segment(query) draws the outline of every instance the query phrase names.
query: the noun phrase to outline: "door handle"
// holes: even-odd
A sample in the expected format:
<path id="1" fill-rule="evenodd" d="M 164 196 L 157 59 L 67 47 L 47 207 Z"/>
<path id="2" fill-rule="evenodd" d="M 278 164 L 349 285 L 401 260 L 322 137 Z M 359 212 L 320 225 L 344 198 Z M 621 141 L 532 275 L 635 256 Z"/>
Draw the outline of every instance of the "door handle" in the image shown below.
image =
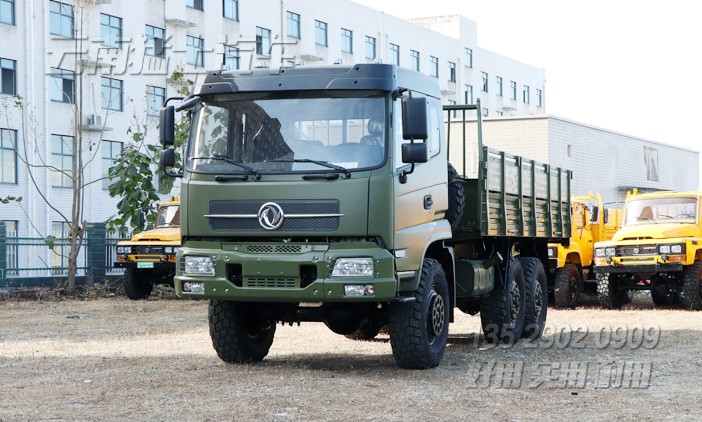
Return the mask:
<path id="1" fill-rule="evenodd" d="M 430 210 L 431 209 L 433 204 L 433 200 L 431 195 L 426 195 L 423 200 L 424 209 L 426 210 Z"/>

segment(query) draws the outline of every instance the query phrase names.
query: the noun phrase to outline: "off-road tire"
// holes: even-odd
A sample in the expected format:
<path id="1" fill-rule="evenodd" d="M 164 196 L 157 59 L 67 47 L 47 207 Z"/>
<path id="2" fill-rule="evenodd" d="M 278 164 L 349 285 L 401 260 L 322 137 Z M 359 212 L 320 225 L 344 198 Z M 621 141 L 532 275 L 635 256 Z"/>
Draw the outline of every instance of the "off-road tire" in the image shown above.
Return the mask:
<path id="1" fill-rule="evenodd" d="M 433 259 L 427 258 L 423 263 L 420 282 L 414 301 L 393 303 L 390 309 L 389 332 L 393 355 L 399 367 L 409 369 L 426 369 L 438 366 L 443 358 L 448 337 L 449 314 L 450 306 L 447 283 L 445 273 L 439 262 Z"/>
<path id="2" fill-rule="evenodd" d="M 210 336 L 215 350 L 220 359 L 229 363 L 244 363 L 261 361 L 267 355 L 272 344 L 276 328 L 275 321 L 263 318 L 261 309 L 262 305 L 211 299 L 209 303 L 208 314 Z"/>
<path id="3" fill-rule="evenodd" d="M 579 297 L 580 276 L 580 272 L 577 266 L 571 263 L 567 263 L 561 268 L 557 269 L 554 282 L 554 292 L 555 306 L 559 308 L 575 308 Z"/>
<path id="4" fill-rule="evenodd" d="M 652 288 L 651 291 L 651 295 L 653 302 L 656 306 L 669 306 L 675 304 L 676 292 L 674 291 L 669 291 L 668 294 L 664 295 L 659 294 L 656 290 Z"/>
<path id="5" fill-rule="evenodd" d="M 683 293 L 682 297 L 683 305 L 686 309 L 693 310 L 702 310 L 702 262 L 695 262 L 695 263 L 684 268 L 683 283 Z"/>
<path id="6" fill-rule="evenodd" d="M 524 272 L 518 259 L 510 258 L 508 273 L 506 279 L 508 285 L 506 289 L 497 282 L 493 291 L 487 298 L 481 299 L 481 324 L 486 341 L 490 343 L 501 343 L 512 344 L 521 338 L 524 326 L 526 301 Z"/>
<path id="7" fill-rule="evenodd" d="M 132 300 L 144 300 L 148 298 L 153 290 L 153 282 L 150 280 L 149 273 L 145 271 L 141 271 L 131 268 L 126 268 L 123 277 L 123 285 L 126 296 Z"/>
<path id="8" fill-rule="evenodd" d="M 617 284 L 619 279 L 619 276 L 607 273 L 601 273 L 597 275 L 597 288 L 598 300 L 602 308 L 609 309 L 620 309 L 626 301 L 626 292 L 618 288 Z"/>
<path id="9" fill-rule="evenodd" d="M 542 263 L 538 258 L 530 257 L 524 257 L 519 260 L 523 270 L 525 282 L 525 307 L 524 328 L 522 332 L 522 338 L 537 339 L 541 337 L 544 329 L 547 315 L 548 301 L 548 282 L 546 273 Z"/>
<path id="10" fill-rule="evenodd" d="M 446 220 L 450 223 L 452 230 L 456 231 L 460 225 L 461 220 L 465 209 L 465 193 L 463 184 L 455 168 L 448 162 L 448 208 L 445 215 Z"/>

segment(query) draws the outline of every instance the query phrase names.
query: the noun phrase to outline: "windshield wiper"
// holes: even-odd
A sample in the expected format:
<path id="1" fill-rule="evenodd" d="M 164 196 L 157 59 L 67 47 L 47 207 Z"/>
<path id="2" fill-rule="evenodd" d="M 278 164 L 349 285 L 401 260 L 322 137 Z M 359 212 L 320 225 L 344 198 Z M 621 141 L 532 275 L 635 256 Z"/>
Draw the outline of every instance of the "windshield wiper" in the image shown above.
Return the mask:
<path id="1" fill-rule="evenodd" d="M 347 168 L 323 161 L 308 159 L 278 159 L 276 160 L 268 160 L 265 162 L 280 162 L 303 163 L 312 163 L 321 166 L 336 170 L 344 173 L 346 179 L 351 178 L 351 173 Z"/>
<path id="2" fill-rule="evenodd" d="M 205 160 L 207 159 L 223 161 L 232 164 L 250 172 L 254 176 L 257 181 L 261 179 L 261 174 L 251 167 L 244 164 L 221 155 L 213 155 L 206 157 L 189 157 L 189 159 L 194 160 Z"/>

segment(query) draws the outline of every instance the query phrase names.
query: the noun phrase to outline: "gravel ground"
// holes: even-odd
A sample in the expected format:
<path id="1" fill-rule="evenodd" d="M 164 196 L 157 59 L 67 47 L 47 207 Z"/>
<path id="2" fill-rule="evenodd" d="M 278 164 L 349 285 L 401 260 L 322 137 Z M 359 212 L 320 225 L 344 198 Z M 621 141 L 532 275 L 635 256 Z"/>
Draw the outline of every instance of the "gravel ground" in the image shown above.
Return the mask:
<path id="1" fill-rule="evenodd" d="M 218 360 L 207 333 L 207 302 L 180 300 L 152 300 L 136 302 L 117 296 L 103 299 L 51 301 L 0 301 L 0 421 L 29 420 L 248 420 L 279 421 L 304 420 L 564 420 L 702 420 L 702 370 L 700 366 L 702 335 L 702 313 L 673 308 L 653 309 L 648 298 L 639 296 L 622 311 L 605 311 L 589 305 L 571 311 L 549 309 L 548 327 L 542 340 L 519 343 L 510 347 L 492 347 L 481 338 L 479 318 L 457 313 L 456 323 L 451 325 L 449 343 L 441 366 L 420 372 L 396 368 L 387 335 L 381 335 L 374 341 L 354 341 L 331 333 L 323 324 L 309 323 L 298 326 L 279 326 L 269 356 L 260 364 L 230 365 Z"/>

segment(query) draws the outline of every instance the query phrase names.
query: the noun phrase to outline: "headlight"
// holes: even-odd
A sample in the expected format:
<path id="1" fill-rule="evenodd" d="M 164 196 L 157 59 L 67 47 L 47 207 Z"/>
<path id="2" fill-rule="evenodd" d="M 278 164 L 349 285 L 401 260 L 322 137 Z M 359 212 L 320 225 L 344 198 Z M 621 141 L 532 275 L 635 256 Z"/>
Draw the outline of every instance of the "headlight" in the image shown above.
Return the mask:
<path id="1" fill-rule="evenodd" d="M 171 247 L 166 246 L 165 248 L 164 246 L 164 253 L 167 254 L 172 254 L 173 252 L 173 248 Z"/>
<path id="2" fill-rule="evenodd" d="M 131 246 L 118 246 L 117 249 L 117 253 L 120 254 L 127 254 L 131 253 Z"/>
<path id="3" fill-rule="evenodd" d="M 608 256 L 612 256 L 616 255 L 616 248 L 612 247 L 609 247 L 605 248 L 605 255 Z"/>
<path id="4" fill-rule="evenodd" d="M 555 247 L 549 247 L 548 250 L 548 256 L 549 258 L 553 258 L 557 256 L 557 248 Z"/>
<path id="5" fill-rule="evenodd" d="M 671 253 L 676 254 L 681 254 L 685 252 L 685 250 L 684 245 L 680 244 L 674 244 L 676 245 L 671 245 Z"/>
<path id="6" fill-rule="evenodd" d="M 180 249 L 180 247 L 174 247 L 173 249 L 173 253 L 176 254 Z"/>
<path id="7" fill-rule="evenodd" d="M 212 260 L 210 257 L 192 256 L 185 256 L 185 263 L 184 274 L 205 275 L 214 275 L 215 273 L 214 265 Z"/>
<path id="8" fill-rule="evenodd" d="M 335 262 L 332 274 L 333 277 L 372 277 L 374 273 L 374 264 L 372 258 L 338 258 Z"/>
<path id="9" fill-rule="evenodd" d="M 659 253 L 662 254 L 670 254 L 671 250 L 671 246 L 669 245 L 661 245 L 659 248 Z"/>
<path id="10" fill-rule="evenodd" d="M 598 257 L 605 257 L 605 248 L 596 248 L 595 251 L 595 256 Z"/>

